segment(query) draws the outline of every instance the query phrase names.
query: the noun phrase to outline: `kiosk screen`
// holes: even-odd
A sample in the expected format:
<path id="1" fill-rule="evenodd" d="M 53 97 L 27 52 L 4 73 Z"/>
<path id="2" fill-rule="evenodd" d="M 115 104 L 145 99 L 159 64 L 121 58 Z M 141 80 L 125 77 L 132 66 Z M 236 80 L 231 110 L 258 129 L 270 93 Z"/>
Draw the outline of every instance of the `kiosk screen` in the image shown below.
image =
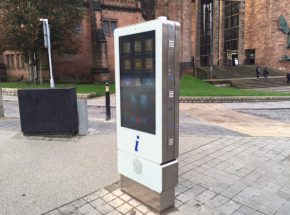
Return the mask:
<path id="1" fill-rule="evenodd" d="M 124 127 L 149 133 L 156 134 L 155 98 L 155 31 L 146 32 L 122 37 L 121 36 L 119 41 L 120 47 L 120 75 L 121 109 L 121 126 Z"/>

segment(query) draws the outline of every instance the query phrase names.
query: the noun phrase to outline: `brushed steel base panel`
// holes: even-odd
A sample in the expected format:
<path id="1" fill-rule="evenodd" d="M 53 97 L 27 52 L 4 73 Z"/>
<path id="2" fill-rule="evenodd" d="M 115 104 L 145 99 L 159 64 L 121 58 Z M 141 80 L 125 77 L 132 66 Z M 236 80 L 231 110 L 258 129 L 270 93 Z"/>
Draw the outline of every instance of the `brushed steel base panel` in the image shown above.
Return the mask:
<path id="1" fill-rule="evenodd" d="M 174 207 L 175 197 L 175 187 L 173 187 L 160 193 L 154 191 L 135 181 L 130 179 L 125 176 L 121 175 L 121 190 L 127 193 L 140 201 L 149 207 L 150 207 L 160 212 L 162 212 L 167 209 Z"/>

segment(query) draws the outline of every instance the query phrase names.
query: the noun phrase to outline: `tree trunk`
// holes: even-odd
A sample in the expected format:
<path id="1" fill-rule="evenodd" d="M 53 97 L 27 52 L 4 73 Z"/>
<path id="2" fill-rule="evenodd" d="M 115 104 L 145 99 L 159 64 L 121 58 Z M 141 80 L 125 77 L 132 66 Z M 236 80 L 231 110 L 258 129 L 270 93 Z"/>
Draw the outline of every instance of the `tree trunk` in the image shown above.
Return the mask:
<path id="1" fill-rule="evenodd" d="M 28 78 L 29 82 L 32 82 L 33 78 L 32 71 L 32 63 L 31 54 L 29 50 L 28 55 Z"/>
<path id="2" fill-rule="evenodd" d="M 42 50 L 40 50 L 39 53 L 39 81 L 41 85 L 43 84 L 42 69 Z"/>
<path id="3" fill-rule="evenodd" d="M 34 74 L 33 73 L 34 77 L 33 75 L 34 79 L 34 83 L 39 84 L 39 57 L 36 52 L 34 52 L 33 57 L 33 68 Z"/>
<path id="4" fill-rule="evenodd" d="M 32 70 L 33 79 L 33 83 L 35 83 L 36 85 L 37 81 L 37 73 L 36 69 L 37 71 L 36 64 L 36 55 L 34 51 L 33 55 Z"/>

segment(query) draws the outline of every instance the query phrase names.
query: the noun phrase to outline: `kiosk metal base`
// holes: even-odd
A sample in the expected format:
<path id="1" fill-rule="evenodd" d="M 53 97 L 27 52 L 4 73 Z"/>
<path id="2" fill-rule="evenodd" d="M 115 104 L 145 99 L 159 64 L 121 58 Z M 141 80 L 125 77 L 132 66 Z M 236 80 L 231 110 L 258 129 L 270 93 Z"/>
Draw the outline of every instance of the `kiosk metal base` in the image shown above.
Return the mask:
<path id="1" fill-rule="evenodd" d="M 174 207 L 175 197 L 175 187 L 173 187 L 161 193 L 159 193 L 148 188 L 139 183 L 128 178 L 122 175 L 121 176 L 121 190 L 136 198 L 145 204 L 154 209 L 160 212 L 161 212 L 167 209 Z"/>

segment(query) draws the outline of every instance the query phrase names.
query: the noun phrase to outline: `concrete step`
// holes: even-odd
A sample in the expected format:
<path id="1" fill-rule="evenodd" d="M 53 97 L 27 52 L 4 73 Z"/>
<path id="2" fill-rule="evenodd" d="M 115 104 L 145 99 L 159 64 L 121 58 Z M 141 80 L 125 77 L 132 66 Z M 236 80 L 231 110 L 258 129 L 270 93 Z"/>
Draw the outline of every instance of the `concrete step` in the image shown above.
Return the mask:
<path id="1" fill-rule="evenodd" d="M 234 86 L 241 89 L 248 89 L 259 88 L 263 88 L 278 87 L 287 86 L 286 79 L 287 78 L 281 77 L 280 78 L 258 79 L 260 80 L 254 79 L 250 79 L 232 80 L 233 87 Z"/>
<path id="2" fill-rule="evenodd" d="M 203 72 L 202 76 L 205 78 L 224 79 L 243 78 L 256 77 L 256 69 L 257 65 L 240 65 L 238 66 L 215 66 L 214 65 L 212 74 L 210 74 L 210 67 L 199 67 L 198 70 Z M 268 68 L 269 72 L 269 76 L 285 76 L 285 73 L 286 72 L 271 68 Z M 263 78 L 262 73 L 264 67 L 261 67 L 261 72 L 260 74 Z"/>

